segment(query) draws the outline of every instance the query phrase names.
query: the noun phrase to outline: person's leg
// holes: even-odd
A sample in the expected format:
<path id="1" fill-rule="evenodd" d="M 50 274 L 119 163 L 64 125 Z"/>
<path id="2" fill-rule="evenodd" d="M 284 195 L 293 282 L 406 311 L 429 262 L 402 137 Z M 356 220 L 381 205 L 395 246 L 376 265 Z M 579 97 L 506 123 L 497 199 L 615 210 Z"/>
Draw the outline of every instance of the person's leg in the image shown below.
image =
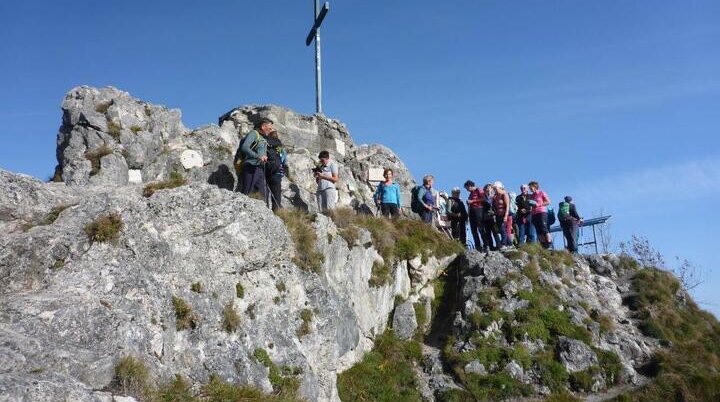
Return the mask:
<path id="1" fill-rule="evenodd" d="M 494 247 L 492 237 L 493 233 L 492 229 L 493 221 L 483 221 L 481 224 L 481 234 L 483 242 L 483 250 L 486 251 L 490 250 L 494 250 Z"/>
<path id="2" fill-rule="evenodd" d="M 512 215 L 508 215 L 508 217 L 505 223 L 506 224 L 507 246 L 512 246 L 513 244 L 513 238 L 514 234 L 513 227 L 513 217 Z"/>
<path id="3" fill-rule="evenodd" d="M 460 221 L 458 226 L 459 226 L 459 239 L 463 246 L 466 246 L 467 242 L 466 225 L 464 221 Z"/>
<path id="4" fill-rule="evenodd" d="M 281 189 L 282 175 L 274 174 L 266 177 L 269 189 L 269 195 L 271 199 L 272 209 L 273 211 L 279 209 L 277 208 L 282 208 Z"/>
<path id="5" fill-rule="evenodd" d="M 481 250 L 483 246 L 480 238 L 480 234 L 481 228 L 478 223 L 478 214 L 476 209 L 471 208 L 469 212 L 470 229 L 474 244 L 476 250 Z"/>
<path id="6" fill-rule="evenodd" d="M 577 240 L 578 224 L 574 221 L 570 221 L 569 228 L 569 239 L 568 243 L 570 252 L 575 253 L 578 251 Z"/>
<path id="7" fill-rule="evenodd" d="M 522 217 L 518 223 L 518 241 L 519 245 L 521 245 L 525 243 L 527 234 L 526 232 L 527 224 L 525 221 L 524 223 Z"/>
<path id="8" fill-rule="evenodd" d="M 562 221 L 561 220 L 560 225 L 562 229 L 563 235 L 565 239 L 566 247 L 565 247 L 568 251 L 572 252 L 572 238 L 571 234 L 572 226 L 570 222 Z"/>
<path id="9" fill-rule="evenodd" d="M 381 203 L 380 205 L 380 209 L 381 215 L 385 217 L 389 217 L 390 215 L 390 211 L 389 204 Z"/>
<path id="10" fill-rule="evenodd" d="M 263 167 L 256 167 L 253 172 L 251 182 L 250 190 L 251 192 L 255 191 L 259 192 L 262 196 L 265 201 L 268 195 L 267 194 L 267 184 Z"/>
<path id="11" fill-rule="evenodd" d="M 326 204 L 327 209 L 334 209 L 336 205 L 338 197 L 338 193 L 336 189 L 334 188 L 330 188 L 325 191 L 327 199 Z"/>
<path id="12" fill-rule="evenodd" d="M 390 204 L 390 214 L 393 219 L 398 219 L 400 216 L 400 206 L 397 204 Z"/>
<path id="13" fill-rule="evenodd" d="M 503 216 L 496 216 L 495 222 L 496 222 L 495 228 L 499 228 L 500 230 L 500 240 L 498 244 L 496 245 L 499 249 L 499 247 L 507 245 L 507 230 Z"/>
<path id="14" fill-rule="evenodd" d="M 542 213 L 538 213 L 531 216 L 531 220 L 536 232 L 539 241 L 545 248 L 545 239 L 546 239 L 545 235 L 546 225 L 543 221 L 541 217 Z"/>
<path id="15" fill-rule="evenodd" d="M 241 193 L 247 195 L 251 192 L 253 182 L 252 182 L 256 168 L 254 166 L 247 164 L 243 164 L 240 180 L 241 183 L 240 190 Z"/>
<path id="16" fill-rule="evenodd" d="M 423 210 L 423 211 L 421 214 L 421 218 L 423 222 L 430 224 L 432 224 L 433 218 L 433 211 L 431 211 Z"/>
<path id="17" fill-rule="evenodd" d="M 318 208 L 319 211 L 322 212 L 326 210 L 327 210 L 327 205 L 325 199 L 325 191 L 318 190 L 316 193 L 316 197 Z"/>
<path id="18" fill-rule="evenodd" d="M 528 236 L 528 240 L 526 240 L 530 243 L 534 243 L 537 241 L 537 237 L 535 228 L 531 221 L 530 217 L 529 216 L 526 225 L 526 229 Z"/>

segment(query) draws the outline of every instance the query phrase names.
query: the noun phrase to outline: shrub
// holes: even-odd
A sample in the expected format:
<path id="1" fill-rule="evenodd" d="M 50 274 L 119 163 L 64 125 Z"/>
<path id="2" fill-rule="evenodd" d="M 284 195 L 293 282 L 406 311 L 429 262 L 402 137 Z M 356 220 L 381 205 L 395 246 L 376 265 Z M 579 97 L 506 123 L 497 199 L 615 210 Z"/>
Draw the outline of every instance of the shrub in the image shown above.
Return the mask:
<path id="1" fill-rule="evenodd" d="M 255 312 L 256 304 L 254 303 L 250 303 L 246 309 L 246 313 L 251 320 L 252 320 L 256 319 L 256 315 Z"/>
<path id="2" fill-rule="evenodd" d="M 150 106 L 148 105 L 144 105 L 144 112 L 147 117 L 148 117 L 152 116 L 152 112 L 153 112 Z"/>
<path id="3" fill-rule="evenodd" d="M 321 271 L 324 258 L 322 254 L 316 251 L 317 236 L 312 224 L 314 217 L 305 212 L 295 209 L 280 209 L 275 212 L 284 222 L 287 227 L 295 246 L 295 255 L 292 260 L 299 267 L 304 270 L 318 273 Z"/>
<path id="4" fill-rule="evenodd" d="M 136 134 L 141 131 L 142 131 L 142 127 L 141 127 L 137 125 L 134 125 L 130 127 L 130 131 L 131 131 L 135 134 Z"/>
<path id="5" fill-rule="evenodd" d="M 190 290 L 196 293 L 202 293 L 203 289 L 202 284 L 201 282 L 197 282 L 192 284 L 191 283 Z"/>
<path id="6" fill-rule="evenodd" d="M 276 283 L 276 288 L 280 293 L 285 292 L 287 288 L 286 287 L 285 283 L 282 281 Z"/>
<path id="7" fill-rule="evenodd" d="M 239 298 L 244 298 L 244 289 L 241 282 L 237 282 L 235 287 L 236 291 L 236 297 Z"/>
<path id="8" fill-rule="evenodd" d="M 100 242 L 113 241 L 119 238 L 119 234 L 123 227 L 123 223 L 120 215 L 116 213 L 111 213 L 111 214 L 98 218 L 94 221 L 87 224 L 84 229 L 85 232 L 91 242 Z"/>
<path id="9" fill-rule="evenodd" d="M 121 131 L 122 129 L 120 125 L 111 120 L 108 120 L 107 125 L 108 133 L 111 137 L 117 141 L 121 140 L 120 139 Z"/>
<path id="10" fill-rule="evenodd" d="M 388 265 L 379 261 L 374 261 L 372 268 L 371 276 L 368 282 L 371 287 L 379 287 L 384 286 L 392 282 L 391 270 Z"/>
<path id="11" fill-rule="evenodd" d="M 309 334 L 311 332 L 311 328 L 310 324 L 312 320 L 313 316 L 312 310 L 308 309 L 303 309 L 300 314 L 301 322 L 302 320 L 301 326 L 297 329 L 296 333 L 298 337 L 302 337 Z"/>
<path id="12" fill-rule="evenodd" d="M 190 305 L 182 299 L 173 295 L 172 299 L 172 303 L 175 311 L 176 323 L 176 330 L 180 331 L 184 329 L 195 329 L 197 326 L 197 319 Z"/>
<path id="13" fill-rule="evenodd" d="M 223 310 L 222 316 L 223 314 L 222 325 L 223 329 L 228 333 L 235 332 L 239 326 L 240 322 L 240 318 L 233 306 L 233 302 L 231 301 L 226 304 Z"/>
<path id="14" fill-rule="evenodd" d="M 180 375 L 176 375 L 174 380 L 160 387 L 154 394 L 152 401 L 163 402 L 193 402 L 198 400 L 193 394 L 190 385 Z"/>
<path id="15" fill-rule="evenodd" d="M 285 366 L 278 368 L 276 364 L 272 361 L 267 353 L 264 349 L 259 348 L 254 351 L 253 356 L 264 366 L 269 369 L 269 380 L 272 385 L 275 392 L 280 398 L 297 398 L 297 392 L 300 386 L 300 380 L 294 376 L 301 374 L 301 370 L 292 368 Z"/>
<path id="16" fill-rule="evenodd" d="M 169 180 L 151 183 L 148 184 L 144 187 L 143 194 L 145 197 L 149 197 L 153 195 L 156 191 L 164 189 L 168 189 L 175 188 L 187 184 L 187 180 L 182 176 L 182 174 L 174 170 L 170 175 Z"/>
<path id="17" fill-rule="evenodd" d="M 85 152 L 85 158 L 91 162 L 91 167 L 90 176 L 93 176 L 100 172 L 101 166 L 101 158 L 105 156 L 109 155 L 113 152 L 111 148 L 105 145 L 100 147 L 93 150 L 89 150 Z"/>
<path id="18" fill-rule="evenodd" d="M 125 395 L 129 395 L 142 400 L 148 396 L 150 391 L 150 378 L 148 370 L 142 361 L 131 356 L 126 356 L 119 361 L 115 367 L 112 388 L 120 392 Z"/>

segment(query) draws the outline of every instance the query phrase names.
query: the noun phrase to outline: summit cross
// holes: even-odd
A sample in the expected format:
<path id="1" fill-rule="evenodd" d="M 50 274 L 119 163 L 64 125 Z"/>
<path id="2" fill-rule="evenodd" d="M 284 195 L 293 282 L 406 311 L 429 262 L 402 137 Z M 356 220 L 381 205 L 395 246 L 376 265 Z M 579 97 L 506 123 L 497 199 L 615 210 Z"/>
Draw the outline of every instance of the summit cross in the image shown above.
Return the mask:
<path id="1" fill-rule="evenodd" d="M 325 2 L 322 8 L 320 9 L 319 0 L 315 0 L 314 13 L 314 23 L 306 39 L 306 46 L 310 46 L 314 38 L 315 44 L 315 63 L 316 69 L 315 73 L 316 89 L 316 113 L 322 114 L 322 91 L 321 68 L 320 30 L 320 27 L 329 9 L 329 2 Z"/>

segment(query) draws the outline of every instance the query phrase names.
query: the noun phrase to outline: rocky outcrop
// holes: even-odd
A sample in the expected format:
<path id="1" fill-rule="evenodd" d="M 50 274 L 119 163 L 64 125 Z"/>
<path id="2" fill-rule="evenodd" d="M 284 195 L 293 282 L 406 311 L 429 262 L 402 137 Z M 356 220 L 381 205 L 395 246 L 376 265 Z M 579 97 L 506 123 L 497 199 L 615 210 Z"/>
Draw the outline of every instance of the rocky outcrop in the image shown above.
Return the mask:
<path id="1" fill-rule="evenodd" d="M 369 180 L 370 169 L 393 168 L 404 195 L 403 204 L 409 205 L 410 190 L 415 182 L 410 173 L 399 158 L 389 149 L 380 145 L 355 145 L 346 127 L 340 122 L 321 115 L 303 116 L 285 108 L 274 106 L 245 106 L 232 109 L 220 117 L 217 125 L 211 125 L 191 130 L 182 124 L 180 111 L 144 102 L 112 87 L 103 88 L 79 87 L 68 92 L 62 104 L 63 120 L 58 136 L 56 180 L 72 185 L 100 184 L 117 186 L 168 179 L 172 171 L 180 172 L 192 182 L 206 182 L 228 190 L 236 189 L 237 178 L 233 165 L 233 159 L 241 138 L 252 129 L 260 117 L 270 117 L 274 122 L 280 138 L 289 151 L 288 159 L 289 173 L 283 183 L 283 197 L 293 205 L 313 212 L 317 210 L 314 194 L 317 187 L 311 172 L 320 150 L 328 150 L 339 167 L 339 205 L 351 206 L 359 210 L 374 211 L 372 196 L 375 187 Z"/>
<path id="2" fill-rule="evenodd" d="M 296 250 L 284 224 L 259 201 L 203 183 L 194 183 L 144 197 L 142 185 L 86 186 L 43 183 L 26 176 L 0 171 L 0 197 L 2 202 L 0 256 L 0 394 L 35 401 L 73 400 L 94 402 L 110 395 L 104 390 L 111 381 L 115 364 L 127 355 L 145 362 L 158 383 L 180 374 L 194 383 L 205 383 L 213 373 L 231 382 L 252 385 L 271 392 L 267 369 L 255 356 L 255 350 L 264 349 L 276 365 L 300 368 L 301 394 L 309 400 L 338 400 L 335 375 L 358 361 L 372 346 L 375 335 L 384 332 L 396 295 L 417 299 L 410 289 L 423 289 L 432 275 L 424 277 L 425 283 L 412 282 L 407 261 L 396 265 L 392 282 L 376 288 L 369 285 L 373 262 L 383 259 L 368 241 L 348 245 L 330 219 L 319 214 L 313 224 L 318 238 L 316 249 L 325 256 L 321 273 L 303 271 L 291 261 Z M 90 240 L 87 225 L 112 213 L 121 219 L 118 239 L 104 242 Z M 438 274 L 449 261 L 431 258 L 421 269 Z M 240 317 L 238 326 L 230 329 L 223 323 L 226 308 Z M 178 315 L 178 302 L 190 307 L 190 317 Z"/>

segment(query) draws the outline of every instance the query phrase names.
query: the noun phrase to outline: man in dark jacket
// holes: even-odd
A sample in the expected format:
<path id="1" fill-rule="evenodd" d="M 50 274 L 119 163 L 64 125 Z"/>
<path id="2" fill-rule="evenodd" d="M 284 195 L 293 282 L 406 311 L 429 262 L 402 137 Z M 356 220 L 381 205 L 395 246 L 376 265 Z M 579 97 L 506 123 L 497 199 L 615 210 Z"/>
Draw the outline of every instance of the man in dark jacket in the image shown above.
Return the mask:
<path id="1" fill-rule="evenodd" d="M 266 188 L 265 169 L 265 165 L 267 161 L 267 135 L 273 131 L 273 121 L 267 118 L 262 118 L 258 123 L 256 129 L 249 132 L 241 142 L 235 157 L 235 167 L 239 175 L 240 192 L 247 195 L 254 191 L 261 193 L 264 199 L 267 195 Z"/>
<path id="2" fill-rule="evenodd" d="M 460 198 L 460 189 L 456 187 L 453 189 L 446 205 L 446 216 L 450 219 L 451 233 L 453 238 L 461 242 L 464 246 L 466 243 L 466 222 L 468 218 L 468 215 L 464 204 Z"/>
<path id="3" fill-rule="evenodd" d="M 572 203 L 572 196 L 566 196 L 563 202 L 559 203 L 558 216 L 563 233 L 566 240 L 566 247 L 569 252 L 574 253 L 578 251 L 577 241 L 578 225 L 582 222 L 582 218 L 578 214 L 574 203 Z"/>
<path id="4" fill-rule="evenodd" d="M 518 241 L 520 245 L 526 242 L 531 243 L 535 242 L 535 229 L 531 222 L 530 215 L 532 208 L 530 201 L 529 188 L 526 184 L 521 185 L 521 194 L 516 197 L 517 212 L 516 217 L 516 221 L 518 228 Z"/>
<path id="5" fill-rule="evenodd" d="M 265 166 L 265 173 L 267 185 L 269 189 L 269 195 L 273 211 L 282 208 L 281 183 L 287 167 L 285 163 L 286 153 L 282 143 L 278 137 L 277 131 L 273 131 L 267 135 L 267 162 Z"/>

